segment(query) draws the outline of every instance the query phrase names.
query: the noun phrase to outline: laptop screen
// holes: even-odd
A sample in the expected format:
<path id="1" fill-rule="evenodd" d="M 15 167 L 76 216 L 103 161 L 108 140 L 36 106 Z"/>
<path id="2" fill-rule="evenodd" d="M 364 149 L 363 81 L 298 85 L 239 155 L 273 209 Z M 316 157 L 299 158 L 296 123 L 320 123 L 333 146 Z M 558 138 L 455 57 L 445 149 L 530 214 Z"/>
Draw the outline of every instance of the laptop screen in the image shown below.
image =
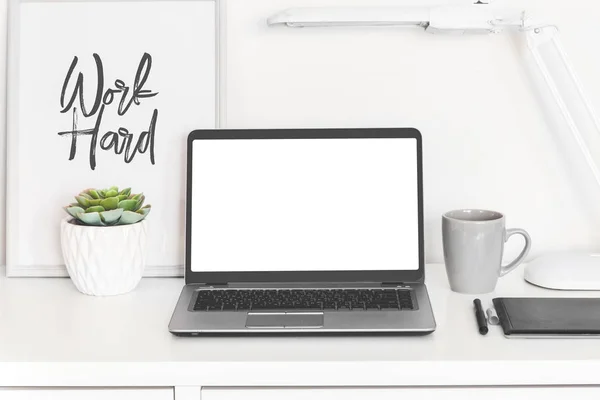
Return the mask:
<path id="1" fill-rule="evenodd" d="M 418 270 L 419 266 L 419 242 L 417 140 L 413 138 L 340 138 L 334 139 L 226 139 L 193 141 L 192 158 L 191 270 L 195 272 L 318 271 Z"/>

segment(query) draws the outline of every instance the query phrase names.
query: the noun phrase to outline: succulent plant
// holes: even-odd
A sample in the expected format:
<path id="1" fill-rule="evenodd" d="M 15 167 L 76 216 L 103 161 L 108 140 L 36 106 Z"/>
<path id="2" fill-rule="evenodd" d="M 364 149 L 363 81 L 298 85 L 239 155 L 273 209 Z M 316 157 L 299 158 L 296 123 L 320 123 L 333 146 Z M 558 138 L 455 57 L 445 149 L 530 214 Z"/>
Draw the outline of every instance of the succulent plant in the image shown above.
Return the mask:
<path id="1" fill-rule="evenodd" d="M 64 207 L 65 211 L 74 218 L 79 223 L 85 225 L 100 226 L 124 225 L 137 223 L 145 218 L 149 213 L 151 209 L 151 205 L 143 205 L 145 198 L 144 193 L 136 194 L 131 194 L 131 188 L 127 188 L 120 191 L 117 186 L 113 186 L 105 190 L 87 189 L 75 196 L 76 202 Z"/>

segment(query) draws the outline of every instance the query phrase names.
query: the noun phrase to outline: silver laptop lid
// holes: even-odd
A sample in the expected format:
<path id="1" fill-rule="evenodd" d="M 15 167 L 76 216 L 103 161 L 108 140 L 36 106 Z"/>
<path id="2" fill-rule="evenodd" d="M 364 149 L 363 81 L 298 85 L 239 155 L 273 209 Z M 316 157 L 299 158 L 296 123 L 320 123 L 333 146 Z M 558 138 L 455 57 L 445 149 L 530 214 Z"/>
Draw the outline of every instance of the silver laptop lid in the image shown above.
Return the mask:
<path id="1" fill-rule="evenodd" d="M 422 224 L 421 141 L 418 132 L 412 129 L 352 129 L 347 130 L 296 130 L 196 131 L 190 135 L 188 154 L 188 176 L 186 262 L 186 281 L 212 283 L 251 281 L 343 281 L 416 281 L 422 278 Z"/>

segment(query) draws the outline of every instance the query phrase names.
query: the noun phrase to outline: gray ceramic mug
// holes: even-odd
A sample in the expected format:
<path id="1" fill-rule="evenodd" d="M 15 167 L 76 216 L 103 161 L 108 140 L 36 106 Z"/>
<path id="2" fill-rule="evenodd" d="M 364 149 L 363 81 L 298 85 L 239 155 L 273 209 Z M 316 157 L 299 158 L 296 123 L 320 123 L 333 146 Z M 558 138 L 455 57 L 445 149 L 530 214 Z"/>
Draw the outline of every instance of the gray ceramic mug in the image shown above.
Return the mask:
<path id="1" fill-rule="evenodd" d="M 531 246 L 531 238 L 524 229 L 505 229 L 505 216 L 498 212 L 486 210 L 464 209 L 466 210 L 456 210 L 445 213 L 442 218 L 442 226 L 443 246 L 446 269 L 451 289 L 458 293 L 476 294 L 492 292 L 495 288 L 498 278 L 505 275 L 515 269 L 526 258 Z M 504 248 L 504 244 L 513 234 L 521 234 L 525 239 L 525 247 L 516 259 L 507 265 L 502 267 L 502 259 Z"/>

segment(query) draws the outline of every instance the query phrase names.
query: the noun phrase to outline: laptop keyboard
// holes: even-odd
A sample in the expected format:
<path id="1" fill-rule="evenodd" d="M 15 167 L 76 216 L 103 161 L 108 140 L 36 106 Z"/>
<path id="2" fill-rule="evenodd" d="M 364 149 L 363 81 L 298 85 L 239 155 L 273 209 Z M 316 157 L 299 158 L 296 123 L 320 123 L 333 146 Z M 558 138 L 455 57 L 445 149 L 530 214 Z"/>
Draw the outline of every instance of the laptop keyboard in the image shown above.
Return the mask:
<path id="1" fill-rule="evenodd" d="M 200 289 L 194 307 L 194 311 L 242 311 L 275 310 L 316 310 L 339 311 L 381 311 L 414 310 L 410 289 L 239 289 Z"/>

